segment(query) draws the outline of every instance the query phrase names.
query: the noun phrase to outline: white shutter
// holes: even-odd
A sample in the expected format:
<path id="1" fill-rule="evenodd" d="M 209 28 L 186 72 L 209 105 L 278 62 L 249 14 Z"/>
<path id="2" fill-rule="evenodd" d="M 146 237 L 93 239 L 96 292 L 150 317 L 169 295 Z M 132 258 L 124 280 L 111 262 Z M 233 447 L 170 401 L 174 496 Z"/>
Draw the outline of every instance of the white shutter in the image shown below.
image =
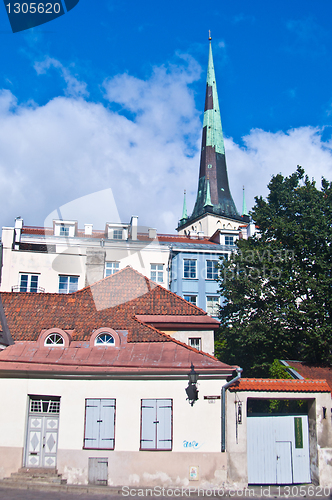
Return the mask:
<path id="1" fill-rule="evenodd" d="M 85 427 L 84 448 L 97 448 L 99 439 L 99 427 L 97 422 L 99 418 L 100 408 L 100 400 L 94 399 L 87 399 L 86 402 Z"/>
<path id="2" fill-rule="evenodd" d="M 163 400 L 157 400 L 157 422 L 158 420 L 157 429 L 157 449 L 161 449 L 170 450 L 172 449 L 172 400 L 168 399 Z"/>
<path id="3" fill-rule="evenodd" d="M 84 448 L 101 449 L 114 449 L 115 415 L 115 399 L 86 399 L 85 431 L 84 444 Z"/>
<path id="4" fill-rule="evenodd" d="M 102 399 L 100 408 L 99 437 L 99 449 L 114 449 L 114 441 L 115 419 L 115 399 Z"/>
<path id="5" fill-rule="evenodd" d="M 141 409 L 141 444 L 140 449 L 153 450 L 161 449 L 164 450 L 172 450 L 172 399 L 143 399 Z"/>
<path id="6" fill-rule="evenodd" d="M 141 409 L 141 449 L 156 449 L 156 400 L 147 399 L 143 399 L 141 403 L 142 404 Z"/>

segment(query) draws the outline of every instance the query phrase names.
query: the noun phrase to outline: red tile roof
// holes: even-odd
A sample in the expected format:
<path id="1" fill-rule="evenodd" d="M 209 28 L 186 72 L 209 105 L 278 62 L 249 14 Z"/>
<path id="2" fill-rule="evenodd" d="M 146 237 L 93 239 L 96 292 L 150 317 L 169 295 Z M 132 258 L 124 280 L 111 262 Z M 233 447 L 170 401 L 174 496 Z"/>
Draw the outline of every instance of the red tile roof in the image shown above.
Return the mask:
<path id="1" fill-rule="evenodd" d="M 332 392 L 326 380 L 303 380 L 281 379 L 258 379 L 242 378 L 229 387 L 229 391 L 256 391 L 279 392 Z"/>
<path id="2" fill-rule="evenodd" d="M 190 315 L 184 316 L 176 315 L 178 316 L 170 315 L 136 315 L 136 318 L 144 323 L 152 325 L 157 328 L 162 329 L 174 329 L 178 328 L 183 329 L 194 329 L 198 330 L 202 328 L 206 330 L 206 329 L 209 324 L 212 331 L 220 327 L 220 322 L 216 320 L 211 317 L 201 315 L 197 316 Z"/>
<path id="3" fill-rule="evenodd" d="M 207 330 L 211 330 L 210 319 L 205 312 L 169 291 L 158 285 L 128 266 L 120 271 L 90 286 L 71 294 L 57 294 L 17 293 L 1 292 L 2 301 L 10 332 L 14 340 L 36 341 L 42 329 L 59 328 L 63 330 L 73 330 L 72 339 L 83 341 L 89 339 L 92 332 L 101 327 L 108 327 L 118 330 L 128 330 L 128 342 L 168 342 L 172 340 L 151 326 L 144 324 L 136 319 L 136 315 L 152 314 L 178 316 L 200 316 L 202 322 L 207 321 Z"/>
<path id="4" fill-rule="evenodd" d="M 321 379 L 326 380 L 330 387 L 332 388 L 332 368 L 330 367 L 317 366 L 311 365 L 307 365 L 301 362 L 295 361 L 286 361 L 288 365 L 299 373 L 303 377 L 306 379 Z"/>

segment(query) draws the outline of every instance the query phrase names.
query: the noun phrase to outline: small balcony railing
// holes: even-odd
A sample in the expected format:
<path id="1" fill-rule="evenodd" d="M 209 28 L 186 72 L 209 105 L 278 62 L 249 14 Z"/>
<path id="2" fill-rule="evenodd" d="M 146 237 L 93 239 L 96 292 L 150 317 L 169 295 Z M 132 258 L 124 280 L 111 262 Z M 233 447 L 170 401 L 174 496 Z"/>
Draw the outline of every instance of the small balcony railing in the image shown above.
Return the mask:
<path id="1" fill-rule="evenodd" d="M 15 285 L 17 286 L 12 286 L 11 289 L 12 292 L 20 292 L 39 293 L 45 293 L 45 288 L 39 287 L 30 287 L 19 285 Z"/>

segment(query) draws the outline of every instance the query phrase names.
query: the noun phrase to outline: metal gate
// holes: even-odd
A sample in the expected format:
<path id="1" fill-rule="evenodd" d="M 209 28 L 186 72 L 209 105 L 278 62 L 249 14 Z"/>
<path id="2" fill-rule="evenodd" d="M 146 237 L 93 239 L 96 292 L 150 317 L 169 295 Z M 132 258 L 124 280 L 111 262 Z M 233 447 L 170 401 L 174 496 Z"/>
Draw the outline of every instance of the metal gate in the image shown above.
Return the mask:
<path id="1" fill-rule="evenodd" d="M 247 417 L 247 446 L 248 484 L 278 484 L 311 483 L 310 467 L 309 446 L 308 416 L 296 416 L 286 415 L 284 416 L 273 416 L 251 417 Z"/>
<path id="2" fill-rule="evenodd" d="M 29 404 L 29 410 L 27 436 L 27 441 L 25 453 L 25 467 L 46 467 L 55 468 L 56 464 L 58 433 L 60 402 L 60 398 L 38 397 L 30 397 Z"/>

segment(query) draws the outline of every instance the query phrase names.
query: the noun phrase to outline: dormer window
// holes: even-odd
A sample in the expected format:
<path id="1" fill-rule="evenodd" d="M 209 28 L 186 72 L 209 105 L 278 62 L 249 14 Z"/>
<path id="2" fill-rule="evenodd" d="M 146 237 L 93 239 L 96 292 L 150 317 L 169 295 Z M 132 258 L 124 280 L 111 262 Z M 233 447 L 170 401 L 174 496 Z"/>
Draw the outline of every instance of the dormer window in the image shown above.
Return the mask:
<path id="1" fill-rule="evenodd" d="M 115 345 L 115 341 L 113 336 L 110 334 L 106 332 L 102 332 L 96 337 L 95 341 L 95 345 L 98 346 L 108 346 L 112 345 L 113 346 Z"/>
<path id="2" fill-rule="evenodd" d="M 51 333 L 46 337 L 44 345 L 49 347 L 54 346 L 64 346 L 65 342 L 64 343 L 64 338 L 58 333 Z"/>
<path id="3" fill-rule="evenodd" d="M 65 220 L 67 221 L 59 220 L 54 220 L 53 222 L 54 232 L 54 236 L 69 237 L 75 237 L 77 230 L 77 222 L 75 221 L 71 221 Z"/>
<path id="4" fill-rule="evenodd" d="M 113 232 L 113 238 L 116 239 L 122 239 L 123 237 L 123 230 L 121 229 L 114 229 Z"/>
<path id="5" fill-rule="evenodd" d="M 69 228 L 70 230 L 69 226 L 63 225 L 61 225 L 60 228 L 60 236 L 67 236 L 68 238 L 69 234 Z"/>

